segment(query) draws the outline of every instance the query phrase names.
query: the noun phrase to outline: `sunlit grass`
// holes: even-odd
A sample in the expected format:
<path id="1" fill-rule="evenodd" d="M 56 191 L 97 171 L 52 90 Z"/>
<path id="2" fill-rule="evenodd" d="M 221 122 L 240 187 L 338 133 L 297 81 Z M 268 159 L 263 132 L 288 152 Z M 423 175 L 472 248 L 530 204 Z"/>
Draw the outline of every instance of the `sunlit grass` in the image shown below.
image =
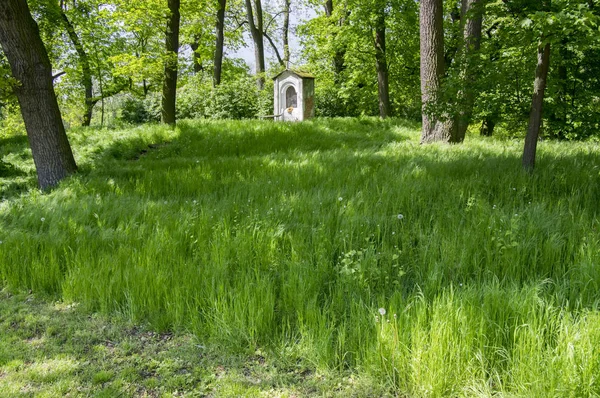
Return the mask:
<path id="1" fill-rule="evenodd" d="M 28 288 L 78 302 L 93 311 L 122 314 L 135 321 L 149 321 L 157 330 L 184 329 L 192 331 L 204 342 L 231 352 L 254 353 L 258 348 L 289 359 L 296 358 L 316 369 L 352 370 L 370 376 L 391 391 L 414 396 L 463 396 L 500 394 L 530 396 L 599 394 L 600 357 L 599 268 L 600 147 L 590 143 L 541 142 L 536 173 L 532 177 L 520 171 L 521 142 L 471 138 L 462 146 L 419 146 L 416 127 L 400 121 L 341 119 L 292 124 L 261 122 L 184 122 L 174 131 L 156 126 L 123 131 L 72 130 L 71 137 L 82 172 L 44 196 L 33 190 L 30 162 L 5 153 L 5 161 L 15 164 L 22 174 L 2 179 L 4 200 L 0 205 L 0 277 L 9 288 Z M 11 145 L 26 153 L 17 139 Z M 20 187 L 9 186 L 20 178 Z M 383 318 L 377 309 L 386 308 Z"/>

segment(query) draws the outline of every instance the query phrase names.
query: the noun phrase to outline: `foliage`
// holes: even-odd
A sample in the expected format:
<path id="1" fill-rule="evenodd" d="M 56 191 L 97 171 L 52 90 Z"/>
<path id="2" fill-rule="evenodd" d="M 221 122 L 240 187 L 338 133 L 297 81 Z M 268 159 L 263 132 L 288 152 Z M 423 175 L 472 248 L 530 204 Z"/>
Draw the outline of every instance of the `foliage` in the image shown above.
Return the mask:
<path id="1" fill-rule="evenodd" d="M 551 67 L 546 94 L 544 132 L 547 137 L 566 139 L 581 139 L 597 134 L 598 121 L 595 100 L 599 93 L 594 71 L 596 63 L 594 58 L 598 48 L 598 12 L 588 1 L 558 0 L 552 2 L 552 7 L 544 7 L 543 2 L 533 1 L 506 2 L 490 1 L 486 9 L 487 17 L 484 23 L 485 34 L 481 56 L 481 79 L 478 85 L 479 99 L 476 108 L 479 119 L 490 118 L 507 122 L 509 131 L 524 130 L 523 125 L 528 119 L 531 96 L 532 79 L 538 42 L 552 42 Z"/>
<path id="2" fill-rule="evenodd" d="M 379 7 L 385 7 L 386 17 L 387 54 L 393 113 L 412 118 L 420 117 L 419 54 L 418 22 L 418 6 L 414 1 L 395 0 L 387 2 L 368 2 L 357 0 L 344 5 L 334 1 L 334 13 L 330 18 L 319 9 L 320 15 L 299 27 L 299 33 L 304 42 L 304 55 L 308 61 L 306 68 L 316 75 L 316 113 L 322 116 L 348 116 L 375 115 L 379 114 L 377 99 L 377 80 L 373 44 L 375 17 Z M 334 58 L 342 53 L 344 66 L 339 76 L 336 75 Z"/>
<path id="3" fill-rule="evenodd" d="M 287 362 L 319 374 L 333 368 L 378 381 L 378 390 L 370 395 L 430 396 L 513 395 L 517 396 L 600 395 L 596 375 L 600 362 L 599 271 L 600 240 L 597 235 L 599 146 L 595 144 L 544 142 L 539 147 L 538 172 L 532 177 L 519 169 L 520 142 L 468 137 L 464 146 L 419 146 L 416 126 L 399 120 L 355 119 L 320 119 L 298 124 L 246 121 L 182 121 L 176 130 L 154 125 L 125 130 L 80 129 L 69 132 L 82 172 L 45 196 L 37 192 L 34 181 L 16 178 L 2 180 L 0 274 L 3 285 L 31 290 L 80 304 L 82 309 L 124 316 L 137 322 L 148 322 L 154 330 L 190 330 L 205 344 L 222 354 L 240 352 L 247 357 L 259 352 L 277 353 Z M 30 158 L 15 156 L 27 143 L 13 141 L 7 161 L 27 173 L 33 173 Z M 5 188 L 15 181 L 28 191 Z"/>
<path id="4" fill-rule="evenodd" d="M 136 98 L 127 98 L 122 106 L 121 113 L 121 120 L 127 123 L 136 124 L 141 124 L 150 121 L 149 113 L 145 106 L 144 101 Z"/>
<path id="5" fill-rule="evenodd" d="M 9 103 L 9 105 L 3 108 L 0 114 L 0 139 L 7 138 L 20 135 L 25 133 L 25 128 L 23 120 L 17 105 L 13 103 Z"/>

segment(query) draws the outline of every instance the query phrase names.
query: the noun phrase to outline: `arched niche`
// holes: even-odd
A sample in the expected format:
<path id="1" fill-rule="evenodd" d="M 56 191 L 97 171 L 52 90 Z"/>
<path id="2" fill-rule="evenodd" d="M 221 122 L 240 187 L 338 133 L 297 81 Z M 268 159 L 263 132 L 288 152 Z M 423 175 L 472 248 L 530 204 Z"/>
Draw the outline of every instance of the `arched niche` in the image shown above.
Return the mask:
<path id="1" fill-rule="evenodd" d="M 297 108 L 298 106 L 297 90 L 296 89 L 293 85 L 289 85 L 285 91 L 285 98 L 286 108 Z"/>

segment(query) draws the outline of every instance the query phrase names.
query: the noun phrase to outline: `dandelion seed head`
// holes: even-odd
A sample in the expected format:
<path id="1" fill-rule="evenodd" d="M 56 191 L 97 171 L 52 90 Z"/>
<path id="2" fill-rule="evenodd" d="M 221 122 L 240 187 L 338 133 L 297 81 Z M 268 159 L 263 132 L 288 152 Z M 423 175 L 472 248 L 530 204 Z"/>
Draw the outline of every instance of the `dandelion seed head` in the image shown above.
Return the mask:
<path id="1" fill-rule="evenodd" d="M 45 217 L 42 217 L 41 220 L 41 222 L 44 222 L 45 221 Z"/>
<path id="2" fill-rule="evenodd" d="M 398 214 L 397 217 L 400 221 L 401 220 L 404 218 L 403 214 Z"/>
<path id="3" fill-rule="evenodd" d="M 383 316 L 387 313 L 386 312 L 385 308 L 379 308 L 378 311 L 381 316 Z"/>
<path id="4" fill-rule="evenodd" d="M 343 199 L 344 198 L 340 196 L 338 199 L 339 202 L 340 200 L 340 203 Z"/>

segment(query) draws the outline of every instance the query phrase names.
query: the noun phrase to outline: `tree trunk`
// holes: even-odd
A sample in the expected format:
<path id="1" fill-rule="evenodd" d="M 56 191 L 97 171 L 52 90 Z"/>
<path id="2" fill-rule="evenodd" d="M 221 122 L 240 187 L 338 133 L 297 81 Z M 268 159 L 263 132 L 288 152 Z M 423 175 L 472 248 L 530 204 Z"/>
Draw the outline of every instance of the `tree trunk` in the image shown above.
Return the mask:
<path id="1" fill-rule="evenodd" d="M 254 0 L 254 5 L 256 10 L 253 9 L 252 0 L 245 0 L 247 15 L 250 31 L 254 44 L 256 69 L 257 81 L 257 88 L 262 91 L 264 87 L 265 77 L 264 78 L 265 68 L 264 43 L 263 36 L 263 17 L 261 0 Z M 256 13 L 256 21 L 255 18 L 254 13 Z"/>
<path id="2" fill-rule="evenodd" d="M 345 68 L 345 54 L 346 52 L 344 47 L 340 47 L 337 41 L 337 34 L 332 32 L 330 39 L 334 46 L 333 68 L 334 70 L 334 81 L 336 85 L 341 84 L 342 80 L 342 74 Z M 324 4 L 326 15 L 329 19 L 333 16 L 334 8 L 332 0 L 326 0 Z M 337 26 L 343 26 L 345 22 L 345 18 L 341 17 L 337 22 Z"/>
<path id="3" fill-rule="evenodd" d="M 571 126 L 567 117 L 570 111 L 571 100 L 575 99 L 569 86 L 574 82 L 569 78 L 568 58 L 569 60 L 568 42 L 568 38 L 563 38 L 558 48 L 559 60 L 557 68 L 558 72 L 557 80 L 558 92 L 558 100 L 553 108 L 553 115 L 549 116 L 557 122 L 558 131 L 553 132 L 561 138 L 565 138 L 569 132 Z"/>
<path id="4" fill-rule="evenodd" d="M 82 68 L 82 84 L 85 90 L 85 109 L 83 117 L 82 126 L 90 126 L 94 106 L 91 101 L 93 94 L 93 88 L 92 75 L 89 57 L 82 44 L 72 24 L 62 8 L 58 5 L 60 14 L 66 29 L 68 35 L 78 55 L 80 64 Z"/>
<path id="5" fill-rule="evenodd" d="M 423 123 L 422 130 L 421 143 L 428 143 L 438 141 L 450 141 L 450 130 L 444 126 L 448 123 L 440 121 L 438 117 L 432 115 L 428 108 L 431 105 L 436 103 L 441 89 L 441 79 L 444 74 L 443 10 L 442 0 L 421 0 L 420 7 L 420 62 L 421 88 L 423 112 L 422 119 Z"/>
<path id="6" fill-rule="evenodd" d="M 222 67 L 224 48 L 224 30 L 225 22 L 226 0 L 219 0 L 219 8 L 217 12 L 216 27 L 216 42 L 214 60 L 214 65 L 213 84 L 216 88 L 221 82 Z"/>
<path id="7" fill-rule="evenodd" d="M 178 66 L 179 37 L 180 17 L 180 0 L 168 0 L 169 14 L 167 22 L 165 47 L 166 51 L 166 56 L 163 87 L 162 102 L 162 122 L 165 124 L 175 125 L 176 121 L 176 97 Z"/>
<path id="8" fill-rule="evenodd" d="M 290 6 L 291 0 L 284 0 L 284 11 L 283 34 L 283 60 L 287 69 L 289 69 L 290 56 L 289 39 L 289 32 L 290 10 Z"/>
<path id="9" fill-rule="evenodd" d="M 538 46 L 538 60 L 535 75 L 534 90 L 528 128 L 527 134 L 525 139 L 525 143 L 522 162 L 524 170 L 532 172 L 535 166 L 537 143 L 542 122 L 542 111 L 545 91 L 550 61 L 550 43 L 540 43 Z"/>
<path id="10" fill-rule="evenodd" d="M 378 11 L 376 24 L 374 44 L 375 44 L 375 53 L 378 82 L 378 89 L 379 111 L 381 119 L 391 116 L 389 92 L 388 69 L 386 54 L 386 49 L 385 32 L 386 28 L 385 13 L 385 9 L 381 7 Z"/>
<path id="11" fill-rule="evenodd" d="M 474 55 L 479 51 L 480 47 L 482 33 L 483 7 L 484 0 L 462 0 L 462 12 L 464 23 L 463 33 L 464 43 L 462 50 L 462 62 L 460 74 L 461 80 L 461 90 L 458 94 L 458 106 L 459 112 L 457 116 L 455 134 L 452 138 L 453 142 L 463 142 L 472 117 L 475 94 L 473 88 L 476 80 L 474 62 Z"/>
<path id="12" fill-rule="evenodd" d="M 489 117 L 485 117 L 480 128 L 480 136 L 491 137 L 493 134 L 496 122 L 495 118 L 492 116 L 487 116 Z"/>
<path id="13" fill-rule="evenodd" d="M 26 0 L 1 0 L 0 5 L 0 43 L 10 65 L 13 76 L 19 83 L 14 89 L 21 109 L 38 176 L 39 187 L 44 190 L 56 185 L 60 180 L 75 172 L 77 168 L 65 130 L 53 86 L 52 69 L 48 55 L 39 34 L 38 26 L 31 16 Z"/>
<path id="14" fill-rule="evenodd" d="M 192 52 L 193 66 L 193 70 L 196 75 L 204 70 L 202 59 L 198 53 L 197 51 L 200 46 L 201 35 L 194 35 L 193 40 L 193 41 L 190 45 Z"/>

